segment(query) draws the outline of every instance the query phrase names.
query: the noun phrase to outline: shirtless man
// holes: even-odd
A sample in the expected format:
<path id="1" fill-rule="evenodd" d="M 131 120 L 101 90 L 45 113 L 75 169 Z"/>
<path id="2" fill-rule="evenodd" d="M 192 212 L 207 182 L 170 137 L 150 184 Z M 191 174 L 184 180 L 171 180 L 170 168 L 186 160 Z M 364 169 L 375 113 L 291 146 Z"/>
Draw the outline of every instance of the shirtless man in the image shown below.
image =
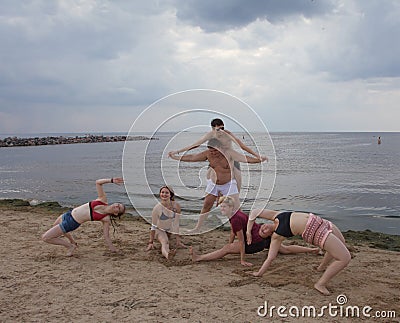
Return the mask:
<path id="1" fill-rule="evenodd" d="M 175 151 L 169 152 L 169 156 L 174 155 L 191 150 L 198 147 L 202 144 L 213 138 L 218 139 L 221 143 L 222 149 L 225 151 L 233 150 L 232 143 L 236 144 L 243 150 L 247 152 L 257 158 L 263 159 L 268 161 L 268 158 L 260 155 L 255 152 L 247 146 L 240 140 L 229 131 L 225 129 L 223 121 L 217 118 L 211 121 L 211 126 L 212 130 L 207 133 L 194 143 L 181 149 Z M 233 170 L 234 176 L 236 180 L 238 189 L 240 192 L 241 186 L 241 174 L 239 161 L 235 161 Z M 207 173 L 207 179 L 210 179 L 213 173 L 211 169 Z"/>
<path id="2" fill-rule="evenodd" d="M 206 195 L 197 225 L 193 230 L 195 232 L 202 226 L 206 218 L 214 203 L 220 195 L 231 196 L 235 202 L 235 210 L 238 210 L 240 206 L 239 193 L 236 180 L 233 175 L 234 162 L 256 163 L 260 163 L 266 160 L 266 157 L 259 157 L 257 158 L 243 155 L 231 149 L 227 150 L 222 149 L 222 144 L 217 138 L 213 138 L 208 141 L 208 149 L 196 154 L 188 154 L 181 156 L 171 153 L 170 157 L 175 160 L 189 162 L 208 161 L 211 169 L 212 169 L 212 175 L 210 179 L 208 179 L 206 190 L 207 195 Z"/>

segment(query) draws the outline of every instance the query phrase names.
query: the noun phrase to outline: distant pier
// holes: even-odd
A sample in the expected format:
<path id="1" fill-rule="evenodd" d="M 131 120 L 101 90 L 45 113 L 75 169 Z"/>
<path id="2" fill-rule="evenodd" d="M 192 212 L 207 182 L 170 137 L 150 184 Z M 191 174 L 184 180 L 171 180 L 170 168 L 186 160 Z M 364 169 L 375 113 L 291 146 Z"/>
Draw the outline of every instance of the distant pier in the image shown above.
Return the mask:
<path id="1" fill-rule="evenodd" d="M 53 145 L 87 143 L 114 142 L 126 141 L 151 140 L 155 140 L 159 139 L 154 137 L 138 136 L 116 136 L 94 135 L 86 135 L 84 136 L 71 136 L 73 137 L 62 136 L 33 137 L 29 138 L 8 137 L 0 141 L 0 147 L 7 147 L 30 146 Z"/>

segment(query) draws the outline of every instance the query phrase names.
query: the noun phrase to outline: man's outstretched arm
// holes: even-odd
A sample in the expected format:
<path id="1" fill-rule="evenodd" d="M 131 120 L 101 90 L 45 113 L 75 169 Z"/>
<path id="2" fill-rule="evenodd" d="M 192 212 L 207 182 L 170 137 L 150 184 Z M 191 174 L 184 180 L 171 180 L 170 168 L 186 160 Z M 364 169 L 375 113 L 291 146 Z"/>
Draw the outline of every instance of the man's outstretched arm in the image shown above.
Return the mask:
<path id="1" fill-rule="evenodd" d="M 197 154 L 187 154 L 180 156 L 176 154 L 169 154 L 169 157 L 175 160 L 189 162 L 193 162 L 206 161 L 207 159 L 207 151 L 204 151 Z"/>
<path id="2" fill-rule="evenodd" d="M 268 158 L 264 157 L 253 157 L 247 156 L 236 151 L 232 149 L 231 149 L 226 152 L 226 153 L 230 155 L 230 156 L 234 161 L 246 163 L 260 163 L 266 160 Z"/>

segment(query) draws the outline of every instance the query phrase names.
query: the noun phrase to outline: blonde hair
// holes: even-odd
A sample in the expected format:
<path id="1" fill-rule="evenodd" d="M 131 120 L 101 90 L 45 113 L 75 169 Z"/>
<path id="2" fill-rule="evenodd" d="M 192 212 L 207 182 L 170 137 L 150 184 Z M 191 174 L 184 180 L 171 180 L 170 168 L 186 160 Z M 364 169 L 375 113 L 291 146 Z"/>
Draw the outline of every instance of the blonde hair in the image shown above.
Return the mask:
<path id="1" fill-rule="evenodd" d="M 218 204 L 224 203 L 232 207 L 233 207 L 235 203 L 234 204 L 234 199 L 232 197 L 228 196 L 221 196 L 218 201 L 220 203 Z"/>

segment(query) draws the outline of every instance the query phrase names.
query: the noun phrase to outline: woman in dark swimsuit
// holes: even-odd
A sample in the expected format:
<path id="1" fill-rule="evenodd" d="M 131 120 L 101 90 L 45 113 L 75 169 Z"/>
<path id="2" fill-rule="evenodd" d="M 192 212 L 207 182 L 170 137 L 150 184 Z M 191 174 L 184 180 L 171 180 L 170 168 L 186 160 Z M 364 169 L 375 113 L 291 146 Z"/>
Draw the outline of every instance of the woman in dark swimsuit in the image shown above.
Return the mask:
<path id="1" fill-rule="evenodd" d="M 72 256 L 77 246 L 77 245 L 70 232 L 78 228 L 83 223 L 89 221 L 101 221 L 103 225 L 103 233 L 106 244 L 112 252 L 116 252 L 117 250 L 113 245 L 110 238 L 109 233 L 111 222 L 111 218 L 121 216 L 125 211 L 125 207 L 122 203 L 107 204 L 107 198 L 103 188 L 103 184 L 108 183 L 113 183 L 119 185 L 124 183 L 123 178 L 112 178 L 110 179 L 98 179 L 96 182 L 96 188 L 98 195 L 97 199 L 84 204 L 69 211 L 58 217 L 54 224 L 54 226 L 42 235 L 42 240 L 47 243 L 64 246 L 68 249 L 67 256 Z M 62 238 L 62 236 L 66 237 L 68 241 Z"/>
<path id="2" fill-rule="evenodd" d="M 267 258 L 258 272 L 254 273 L 254 276 L 262 276 L 267 270 L 277 255 L 282 242 L 287 238 L 296 235 L 301 235 L 304 241 L 319 247 L 327 252 L 317 270 L 325 272 L 313 287 L 326 296 L 330 294 L 326 286 L 331 279 L 347 266 L 351 259 L 351 256 L 345 244 L 345 240 L 339 229 L 331 222 L 311 213 L 297 212 L 281 212 L 270 210 L 262 210 L 258 209 L 250 211 L 250 214 L 247 228 L 247 232 L 251 232 L 253 223 L 257 217 L 265 218 L 274 222 L 271 224 L 264 224 L 261 229 L 263 235 L 271 236 L 271 243 Z M 251 242 L 251 238 L 248 238 L 248 242 Z"/>
<path id="3" fill-rule="evenodd" d="M 252 264 L 245 261 L 245 255 L 259 252 L 269 247 L 270 243 L 270 238 L 261 231 L 262 224 L 254 223 L 251 230 L 246 234 L 248 215 L 239 210 L 237 212 L 234 207 L 235 202 L 233 198 L 229 196 L 219 198 L 219 205 L 221 214 L 229 218 L 231 228 L 230 243 L 219 249 L 210 253 L 200 255 L 195 253 L 190 246 L 190 250 L 191 255 L 194 262 L 219 259 L 228 254 L 240 254 L 240 261 L 242 266 L 252 266 Z M 317 254 L 319 250 L 318 248 L 310 248 L 292 245 L 280 245 L 279 252 L 284 254 L 305 253 L 312 253 Z M 247 244 L 245 240 L 250 240 L 251 242 Z M 238 241 L 233 241 L 237 237 Z M 246 238 L 250 236 L 250 239 Z"/>
<path id="4" fill-rule="evenodd" d="M 147 249 L 147 251 L 154 249 L 154 238 L 157 238 L 161 245 L 161 252 L 165 258 L 170 259 L 175 255 L 177 249 L 170 250 L 169 239 L 170 233 L 176 233 L 176 248 L 180 247 L 185 248 L 186 246 L 180 242 L 180 238 L 178 234 L 179 230 L 179 222 L 181 209 L 180 204 L 174 201 L 174 194 L 173 189 L 167 186 L 162 186 L 159 192 L 160 198 L 161 201 L 153 208 L 152 215 L 152 223 L 149 243 Z"/>

